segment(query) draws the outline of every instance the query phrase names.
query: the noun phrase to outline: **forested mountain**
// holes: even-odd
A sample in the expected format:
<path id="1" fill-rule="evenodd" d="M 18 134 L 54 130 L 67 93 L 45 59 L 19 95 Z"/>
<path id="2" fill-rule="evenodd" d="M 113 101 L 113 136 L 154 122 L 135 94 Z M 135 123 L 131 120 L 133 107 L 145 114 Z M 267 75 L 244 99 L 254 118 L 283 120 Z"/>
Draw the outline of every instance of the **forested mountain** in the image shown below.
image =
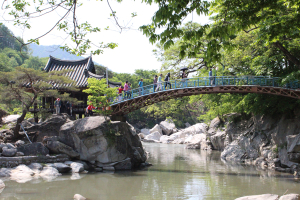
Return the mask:
<path id="1" fill-rule="evenodd" d="M 41 58 L 48 57 L 49 59 L 49 55 L 54 56 L 52 57 L 58 58 L 64 60 L 78 60 L 83 58 L 84 57 L 74 55 L 62 50 L 62 49 L 58 48 L 61 46 L 57 45 L 46 46 L 44 45 L 31 44 L 29 45 L 30 51 L 32 56 L 35 56 Z"/>

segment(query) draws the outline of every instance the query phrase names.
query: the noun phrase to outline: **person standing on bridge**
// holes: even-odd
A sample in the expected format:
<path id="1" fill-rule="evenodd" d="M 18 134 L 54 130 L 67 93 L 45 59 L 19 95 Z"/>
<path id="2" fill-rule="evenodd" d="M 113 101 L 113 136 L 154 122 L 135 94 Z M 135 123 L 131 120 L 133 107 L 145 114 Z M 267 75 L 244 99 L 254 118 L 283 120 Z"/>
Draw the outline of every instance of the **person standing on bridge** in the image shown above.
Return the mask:
<path id="1" fill-rule="evenodd" d="M 160 74 L 160 76 L 158 78 L 156 91 L 162 90 L 162 74 Z"/>
<path id="2" fill-rule="evenodd" d="M 131 97 L 131 83 L 128 83 L 128 85 L 127 98 L 130 99 Z"/>
<path id="3" fill-rule="evenodd" d="M 158 76 L 156 75 L 154 76 L 153 85 L 153 92 L 155 92 L 157 87 Z"/>
<path id="4" fill-rule="evenodd" d="M 216 83 L 216 74 L 217 72 L 216 67 L 213 67 L 212 71 L 213 81 L 213 85 L 217 84 Z"/>
<path id="5" fill-rule="evenodd" d="M 167 74 L 164 80 L 165 82 L 165 90 L 167 87 L 167 85 L 169 85 L 169 89 L 171 89 L 170 76 L 170 72 L 168 73 Z"/>
<path id="6" fill-rule="evenodd" d="M 143 79 L 141 79 L 138 84 L 139 88 L 139 96 L 143 95 Z"/>
<path id="7" fill-rule="evenodd" d="M 212 85 L 213 81 L 212 73 L 212 69 L 210 67 L 209 76 L 209 85 Z"/>
<path id="8" fill-rule="evenodd" d="M 121 84 L 120 87 L 118 89 L 118 101 L 121 101 L 122 99 L 123 86 Z"/>
<path id="9" fill-rule="evenodd" d="M 128 96 L 128 81 L 126 81 L 124 85 L 124 98 L 126 99 Z"/>

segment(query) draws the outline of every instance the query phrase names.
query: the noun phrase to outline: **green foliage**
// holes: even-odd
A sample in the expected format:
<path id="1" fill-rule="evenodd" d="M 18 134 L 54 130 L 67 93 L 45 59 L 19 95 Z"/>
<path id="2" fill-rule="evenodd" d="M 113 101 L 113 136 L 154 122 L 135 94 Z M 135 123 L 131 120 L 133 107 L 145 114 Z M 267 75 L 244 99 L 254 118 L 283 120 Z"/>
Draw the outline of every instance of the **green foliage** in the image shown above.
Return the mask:
<path id="1" fill-rule="evenodd" d="M 101 79 L 101 80 L 94 78 L 89 78 L 88 81 L 88 89 L 82 91 L 89 94 L 88 99 L 89 102 L 96 107 L 100 107 L 94 111 L 97 113 L 104 114 L 102 115 L 107 116 L 113 111 L 108 109 L 112 103 L 113 99 L 117 96 L 117 93 L 116 88 L 109 88 L 106 83 L 106 79 Z"/>

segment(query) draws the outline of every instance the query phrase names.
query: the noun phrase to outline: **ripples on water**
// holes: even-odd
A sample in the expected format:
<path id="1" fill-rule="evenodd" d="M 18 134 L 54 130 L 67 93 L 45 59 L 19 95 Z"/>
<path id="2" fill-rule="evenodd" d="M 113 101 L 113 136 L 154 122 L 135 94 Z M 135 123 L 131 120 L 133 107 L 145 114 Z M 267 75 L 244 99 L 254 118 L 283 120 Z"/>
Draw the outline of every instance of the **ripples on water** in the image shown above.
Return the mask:
<path id="1" fill-rule="evenodd" d="M 269 193 L 283 195 L 288 189 L 288 193 L 300 193 L 300 183 L 294 180 L 292 175 L 273 171 L 267 171 L 257 170 L 253 167 L 225 163 L 220 160 L 220 152 L 209 152 L 198 150 L 194 150 L 184 149 L 184 145 L 181 145 L 144 143 L 145 148 L 150 154 L 149 162 L 154 166 L 142 170 L 107 173 L 81 174 L 74 176 L 68 175 L 64 175 L 52 181 L 46 181 L 42 179 L 34 179 L 25 183 L 18 183 L 14 181 L 5 180 L 6 187 L 0 195 L 0 199 L 9 200 L 13 199 L 52 200 L 71 200 L 74 194 L 78 193 L 84 196 L 90 200 L 120 200 L 132 199 L 134 200 L 157 199 L 183 199 L 212 200 L 219 199 L 230 200 L 243 196 Z"/>

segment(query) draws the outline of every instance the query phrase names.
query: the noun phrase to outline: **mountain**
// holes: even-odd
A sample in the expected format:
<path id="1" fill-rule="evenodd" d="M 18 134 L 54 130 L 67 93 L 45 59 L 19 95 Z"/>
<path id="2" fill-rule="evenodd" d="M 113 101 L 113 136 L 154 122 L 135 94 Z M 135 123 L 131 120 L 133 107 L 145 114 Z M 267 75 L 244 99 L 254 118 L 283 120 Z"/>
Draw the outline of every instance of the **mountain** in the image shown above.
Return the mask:
<path id="1" fill-rule="evenodd" d="M 85 58 L 83 57 L 74 55 L 62 50 L 62 49 L 58 48 L 61 46 L 57 45 L 45 46 L 44 45 L 30 44 L 30 46 L 29 46 L 32 51 L 32 56 L 36 56 L 41 58 L 45 57 L 49 57 L 50 55 L 56 58 L 64 60 L 79 60 Z"/>

